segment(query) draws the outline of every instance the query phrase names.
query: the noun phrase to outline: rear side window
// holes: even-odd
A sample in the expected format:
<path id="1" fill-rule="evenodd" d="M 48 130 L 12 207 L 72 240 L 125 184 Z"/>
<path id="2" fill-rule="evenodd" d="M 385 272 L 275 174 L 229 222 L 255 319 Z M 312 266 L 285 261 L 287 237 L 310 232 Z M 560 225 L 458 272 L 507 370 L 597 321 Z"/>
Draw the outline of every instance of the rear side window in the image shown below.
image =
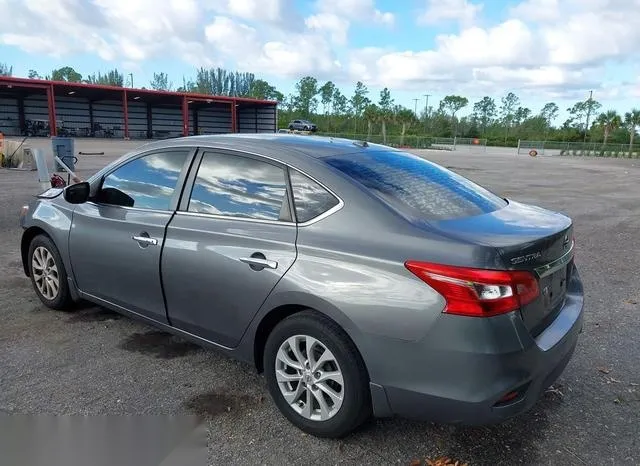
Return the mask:
<path id="1" fill-rule="evenodd" d="M 194 212 L 253 219 L 290 221 L 289 207 L 286 201 L 286 189 L 285 171 L 281 168 L 266 162 L 247 157 L 208 152 L 204 154 L 198 171 L 189 202 L 188 211 Z"/>
<path id="2" fill-rule="evenodd" d="M 338 199 L 319 184 L 305 175 L 294 169 L 290 169 L 289 173 L 294 200 L 296 216 L 298 222 L 303 223 L 319 216 L 331 209 L 339 203 Z"/>
<path id="3" fill-rule="evenodd" d="M 410 217 L 427 220 L 443 220 L 478 215 L 495 211 L 507 205 L 504 200 L 460 175 L 415 155 L 400 151 L 387 151 L 369 152 L 365 151 L 358 154 L 330 157 L 325 159 L 329 164 L 363 185 L 380 198 L 405 215 Z"/>

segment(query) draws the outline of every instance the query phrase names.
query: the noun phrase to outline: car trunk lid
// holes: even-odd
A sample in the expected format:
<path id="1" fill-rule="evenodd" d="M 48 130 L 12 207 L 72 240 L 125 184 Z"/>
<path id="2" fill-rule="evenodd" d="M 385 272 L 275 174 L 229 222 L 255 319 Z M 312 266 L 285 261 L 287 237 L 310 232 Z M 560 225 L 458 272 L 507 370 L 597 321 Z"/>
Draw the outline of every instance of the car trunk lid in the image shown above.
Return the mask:
<path id="1" fill-rule="evenodd" d="M 538 280 L 540 294 L 538 298 L 520 310 L 522 318 L 526 326 L 533 335 L 539 334 L 553 319 L 564 303 L 573 252 L 573 227 L 571 219 L 564 215 L 537 207 L 510 201 L 508 206 L 482 215 L 432 222 L 431 226 L 450 237 L 486 247 L 498 255 L 507 270 L 523 270 L 532 272 Z"/>

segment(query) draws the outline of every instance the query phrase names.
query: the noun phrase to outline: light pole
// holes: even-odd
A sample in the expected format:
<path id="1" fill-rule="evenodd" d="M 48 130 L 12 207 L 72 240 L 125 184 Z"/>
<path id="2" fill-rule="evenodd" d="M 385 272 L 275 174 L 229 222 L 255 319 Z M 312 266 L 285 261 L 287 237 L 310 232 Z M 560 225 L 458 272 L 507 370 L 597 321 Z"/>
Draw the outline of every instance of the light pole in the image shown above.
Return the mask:
<path id="1" fill-rule="evenodd" d="M 430 96 L 429 94 L 425 94 L 424 97 L 426 97 L 425 108 L 425 135 L 427 132 L 427 123 L 429 116 L 428 105 L 428 101 Z"/>
<path id="2" fill-rule="evenodd" d="M 134 87 L 133 82 L 133 75 L 134 74 L 130 73 L 129 74 L 131 81 L 131 88 L 133 88 Z"/>
<path id="3" fill-rule="evenodd" d="M 592 104 L 592 98 L 593 92 L 591 89 L 587 106 L 587 110 L 586 121 L 584 137 L 583 143 L 586 143 L 588 127 L 589 127 L 589 122 Z"/>

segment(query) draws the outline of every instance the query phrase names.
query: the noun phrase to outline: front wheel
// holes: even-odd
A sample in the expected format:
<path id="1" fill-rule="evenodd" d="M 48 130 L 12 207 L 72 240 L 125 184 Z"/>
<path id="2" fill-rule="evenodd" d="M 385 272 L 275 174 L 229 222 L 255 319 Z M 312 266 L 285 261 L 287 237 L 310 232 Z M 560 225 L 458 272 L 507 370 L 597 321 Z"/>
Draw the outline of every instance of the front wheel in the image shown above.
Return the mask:
<path id="1" fill-rule="evenodd" d="M 57 310 L 65 310 L 70 309 L 73 303 L 67 281 L 67 275 L 59 251 L 51 239 L 45 235 L 38 235 L 31 241 L 28 254 L 28 262 L 31 281 L 34 288 L 39 298 L 47 307 Z"/>
<path id="2" fill-rule="evenodd" d="M 362 424 L 371 414 L 371 404 L 367 373 L 363 362 L 355 346 L 341 328 L 332 321 L 314 311 L 304 311 L 284 319 L 271 333 L 267 341 L 264 354 L 264 369 L 269 391 L 279 409 L 288 420 L 305 432 L 321 437 L 340 438 L 350 433 Z"/>

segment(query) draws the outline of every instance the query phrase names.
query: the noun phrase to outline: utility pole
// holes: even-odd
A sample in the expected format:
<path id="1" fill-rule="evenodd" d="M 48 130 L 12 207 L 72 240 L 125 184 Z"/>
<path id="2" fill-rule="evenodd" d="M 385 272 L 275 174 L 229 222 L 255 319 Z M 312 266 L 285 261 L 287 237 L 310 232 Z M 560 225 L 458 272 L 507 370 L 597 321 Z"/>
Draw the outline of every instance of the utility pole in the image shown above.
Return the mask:
<path id="1" fill-rule="evenodd" d="M 584 138 L 583 142 L 586 143 L 587 136 L 587 132 L 589 127 L 589 122 L 592 104 L 592 98 L 593 92 L 591 89 L 587 107 L 587 112 L 585 129 Z"/>
<path id="2" fill-rule="evenodd" d="M 129 73 L 129 75 L 131 79 L 131 88 L 133 88 L 134 87 L 133 82 L 133 74 L 131 73 Z"/>
<path id="3" fill-rule="evenodd" d="M 425 108 L 425 135 L 427 132 L 427 123 L 429 116 L 428 105 L 428 101 L 430 96 L 429 94 L 425 94 L 424 97 L 426 97 Z"/>
<path id="4" fill-rule="evenodd" d="M 416 115 L 417 117 L 417 104 L 419 100 L 418 98 L 414 98 L 413 101 L 414 99 L 414 112 Z"/>

